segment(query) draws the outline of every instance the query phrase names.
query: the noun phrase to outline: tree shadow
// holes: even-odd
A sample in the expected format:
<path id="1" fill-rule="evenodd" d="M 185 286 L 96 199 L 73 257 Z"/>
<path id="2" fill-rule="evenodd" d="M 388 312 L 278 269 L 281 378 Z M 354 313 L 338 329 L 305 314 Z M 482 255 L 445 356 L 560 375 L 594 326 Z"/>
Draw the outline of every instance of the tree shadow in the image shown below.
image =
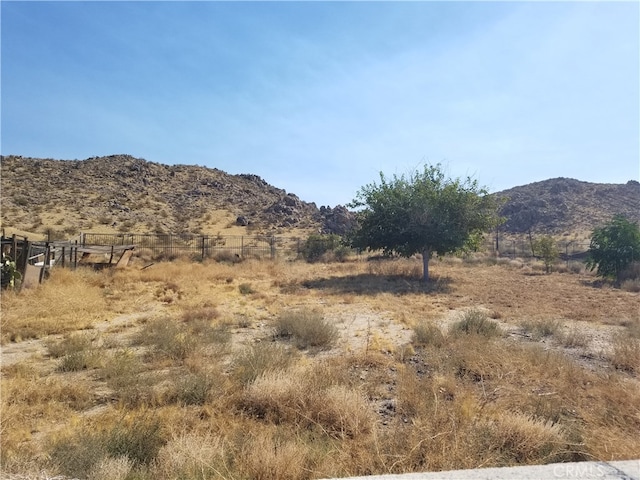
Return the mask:
<path id="1" fill-rule="evenodd" d="M 393 293 L 399 295 L 422 293 L 428 294 L 433 293 L 451 293 L 452 278 L 435 276 L 427 282 L 411 277 L 400 275 L 389 275 L 359 274 L 346 276 L 323 278 L 305 281 L 301 285 L 306 288 L 324 290 L 336 294 L 343 294 L 348 293 L 364 295 L 375 295 L 381 293 Z"/>

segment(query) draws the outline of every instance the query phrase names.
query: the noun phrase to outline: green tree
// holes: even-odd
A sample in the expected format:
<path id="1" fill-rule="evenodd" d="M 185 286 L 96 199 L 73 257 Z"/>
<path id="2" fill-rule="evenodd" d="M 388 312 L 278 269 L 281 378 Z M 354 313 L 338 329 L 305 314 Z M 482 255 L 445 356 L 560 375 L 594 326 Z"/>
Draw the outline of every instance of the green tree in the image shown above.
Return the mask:
<path id="1" fill-rule="evenodd" d="M 441 255 L 461 249 L 472 235 L 493 228 L 498 222 L 496 199 L 469 177 L 463 180 L 446 178 L 440 164 L 433 166 L 426 165 L 422 171 L 414 171 L 408 176 L 394 176 L 388 179 L 380 172 L 380 183 L 368 184 L 360 189 L 350 207 L 358 209 L 357 214 L 358 224 L 350 239 L 352 246 L 362 249 L 381 250 L 386 254 L 396 254 L 407 257 L 420 252 L 423 258 L 423 280 L 429 280 L 429 260 L 434 253 Z"/>
<path id="2" fill-rule="evenodd" d="M 619 280 L 621 274 L 632 262 L 640 260 L 640 229 L 637 223 L 633 223 L 621 215 L 616 215 L 608 224 L 593 231 L 591 238 L 587 267 L 591 270 L 597 269 L 597 275 L 604 278 Z"/>
<path id="3" fill-rule="evenodd" d="M 542 259 L 545 265 L 546 273 L 550 273 L 553 265 L 560 255 L 555 241 L 552 237 L 547 235 L 537 239 L 532 243 L 533 253 L 536 256 Z"/>

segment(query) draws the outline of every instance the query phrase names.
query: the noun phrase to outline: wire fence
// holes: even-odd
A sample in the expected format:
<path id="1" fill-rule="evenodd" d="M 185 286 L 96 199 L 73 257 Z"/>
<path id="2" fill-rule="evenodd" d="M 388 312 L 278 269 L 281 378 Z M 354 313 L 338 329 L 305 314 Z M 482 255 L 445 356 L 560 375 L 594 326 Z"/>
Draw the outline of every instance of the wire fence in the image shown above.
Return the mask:
<path id="1" fill-rule="evenodd" d="M 246 258 L 269 259 L 297 257 L 300 252 L 302 240 L 297 237 L 269 236 L 261 235 L 248 236 L 236 235 L 215 236 L 184 234 L 180 235 L 136 234 L 129 233 L 111 234 L 83 233 L 80 239 L 81 245 L 135 245 L 138 255 L 146 252 L 155 257 L 163 255 L 169 258 L 183 256 L 190 256 L 202 259 L 232 257 Z"/>
<path id="2" fill-rule="evenodd" d="M 537 255 L 533 248 L 531 239 L 527 236 L 523 236 L 504 239 L 500 239 L 497 243 L 495 238 L 485 240 L 485 249 L 493 255 L 497 256 L 513 258 L 522 258 L 526 259 L 536 257 Z M 560 240 L 555 242 L 555 246 L 558 252 L 560 259 L 568 261 L 573 260 L 581 261 L 587 259 L 590 246 L 590 241 L 580 240 L 570 240 L 564 241 Z"/>
<path id="3" fill-rule="evenodd" d="M 307 238 L 263 235 L 216 235 L 212 236 L 189 234 L 146 234 L 124 233 L 113 234 L 83 233 L 80 237 L 80 245 L 135 245 L 138 254 L 142 256 L 145 252 L 155 257 L 162 256 L 169 258 L 188 256 L 200 259 L 237 257 L 242 258 L 273 259 L 280 258 L 294 259 L 301 257 Z M 523 236 L 500 239 L 497 243 L 495 238 L 487 238 L 482 251 L 490 255 L 513 258 L 535 258 L 530 237 Z M 582 261 L 588 257 L 589 241 L 559 241 L 555 243 L 560 259 L 568 261 L 573 260 Z M 335 238 L 326 238 L 331 244 L 324 250 L 330 250 L 335 242 Z M 321 240 L 314 238 L 316 242 Z"/>

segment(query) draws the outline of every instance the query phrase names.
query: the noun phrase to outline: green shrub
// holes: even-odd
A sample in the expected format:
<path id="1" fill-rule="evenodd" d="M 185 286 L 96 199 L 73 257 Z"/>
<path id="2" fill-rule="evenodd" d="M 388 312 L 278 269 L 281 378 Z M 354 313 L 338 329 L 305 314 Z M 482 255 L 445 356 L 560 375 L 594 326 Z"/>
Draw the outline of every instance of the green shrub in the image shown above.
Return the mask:
<path id="1" fill-rule="evenodd" d="M 283 338 L 292 339 L 298 348 L 302 349 L 313 347 L 328 349 L 334 345 L 338 338 L 338 332 L 335 326 L 325 320 L 322 314 L 316 311 L 306 310 L 293 310 L 282 313 L 276 321 L 274 336 L 277 338 Z"/>
<path id="2" fill-rule="evenodd" d="M 334 251 L 340 247 L 341 247 L 341 237 L 335 234 L 310 234 L 302 246 L 300 252 L 302 256 L 306 261 L 311 263 L 319 261 L 327 252 Z M 345 254 L 343 250 L 341 254 Z"/>

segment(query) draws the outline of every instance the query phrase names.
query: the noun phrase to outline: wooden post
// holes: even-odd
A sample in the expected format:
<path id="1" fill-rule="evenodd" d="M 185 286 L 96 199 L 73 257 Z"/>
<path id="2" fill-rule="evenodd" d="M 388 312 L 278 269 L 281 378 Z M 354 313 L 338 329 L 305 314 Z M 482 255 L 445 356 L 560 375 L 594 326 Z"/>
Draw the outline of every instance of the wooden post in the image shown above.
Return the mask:
<path id="1" fill-rule="evenodd" d="M 111 245 L 111 250 L 110 254 L 109 263 L 111 265 L 113 259 L 114 253 L 114 247 L 115 246 Z"/>
<path id="2" fill-rule="evenodd" d="M 12 237 L 12 260 L 15 262 L 17 267 L 17 241 L 16 234 L 13 234 Z"/>
<path id="3" fill-rule="evenodd" d="M 74 271 L 77 267 L 78 257 L 78 242 L 76 239 L 75 243 L 74 260 Z"/>
<path id="4" fill-rule="evenodd" d="M 61 247 L 62 251 L 61 257 L 62 263 L 62 268 L 66 267 L 65 266 L 65 247 L 63 246 Z"/>
<path id="5" fill-rule="evenodd" d="M 205 241 L 206 237 L 204 236 L 202 236 L 201 249 L 201 253 L 202 261 L 206 260 L 205 259 Z"/>
<path id="6" fill-rule="evenodd" d="M 50 253 L 50 246 L 48 241 L 46 244 L 46 246 L 44 260 L 42 270 L 40 271 L 39 282 L 40 283 L 42 283 L 44 279 L 46 269 L 47 269 L 49 261 Z"/>

